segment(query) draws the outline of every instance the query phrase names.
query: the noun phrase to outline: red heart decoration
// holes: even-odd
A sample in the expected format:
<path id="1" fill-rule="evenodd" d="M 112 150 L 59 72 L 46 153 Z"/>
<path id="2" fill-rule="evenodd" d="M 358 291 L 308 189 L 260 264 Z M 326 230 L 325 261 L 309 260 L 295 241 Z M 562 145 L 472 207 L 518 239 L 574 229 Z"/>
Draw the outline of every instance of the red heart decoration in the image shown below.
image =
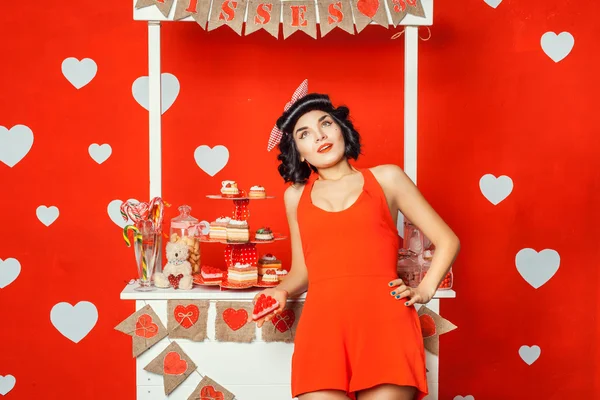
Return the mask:
<path id="1" fill-rule="evenodd" d="M 183 328 L 188 329 L 194 325 L 198 320 L 200 312 L 196 305 L 191 304 L 187 306 L 180 305 L 176 306 L 174 310 L 174 318 Z"/>
<path id="2" fill-rule="evenodd" d="M 200 400 L 224 400 L 224 395 L 222 392 L 215 390 L 214 386 L 207 385 L 202 388 L 200 392 Z"/>
<path id="3" fill-rule="evenodd" d="M 180 375 L 186 372 L 188 368 L 188 365 L 186 361 L 182 359 L 179 353 L 173 351 L 168 353 L 164 359 L 163 364 L 163 370 L 164 374 L 173 375 Z"/>
<path id="4" fill-rule="evenodd" d="M 293 310 L 287 309 L 272 318 L 271 321 L 280 332 L 283 333 L 290 329 L 293 325 L 295 321 L 295 314 Z"/>
<path id="5" fill-rule="evenodd" d="M 159 330 L 157 324 L 153 323 L 153 320 L 151 316 L 147 314 L 143 314 L 139 316 L 135 326 L 135 335 L 140 337 L 147 338 L 151 338 L 157 335 Z"/>
<path id="6" fill-rule="evenodd" d="M 435 322 L 431 316 L 426 314 L 424 314 L 419 316 L 420 321 L 421 325 L 421 329 L 423 338 L 427 338 L 435 335 L 436 333 L 436 329 Z"/>
<path id="7" fill-rule="evenodd" d="M 223 319 L 228 326 L 234 331 L 238 330 L 246 324 L 248 320 L 248 314 L 246 310 L 242 309 L 236 310 L 232 308 L 227 308 L 223 313 Z"/>
<path id="8" fill-rule="evenodd" d="M 370 18 L 373 18 L 376 14 L 379 8 L 380 4 L 379 0 L 358 0 L 357 5 L 357 9 L 364 15 Z"/>
<path id="9" fill-rule="evenodd" d="M 169 282 L 174 289 L 178 289 L 180 280 L 183 278 L 183 274 L 179 274 L 176 276 L 172 274 L 168 276 L 168 278 Z"/>

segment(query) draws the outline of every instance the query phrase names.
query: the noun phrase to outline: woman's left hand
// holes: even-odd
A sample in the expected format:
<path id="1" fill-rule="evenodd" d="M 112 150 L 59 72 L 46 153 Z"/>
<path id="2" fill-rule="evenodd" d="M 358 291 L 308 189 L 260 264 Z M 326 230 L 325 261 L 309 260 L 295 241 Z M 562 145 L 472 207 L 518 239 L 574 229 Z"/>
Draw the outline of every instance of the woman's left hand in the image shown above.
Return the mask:
<path id="1" fill-rule="evenodd" d="M 389 282 L 389 287 L 393 288 L 390 294 L 398 300 L 405 299 L 405 306 L 410 306 L 416 303 L 425 304 L 429 302 L 432 298 L 436 290 L 431 291 L 419 286 L 416 288 L 412 288 L 405 285 L 402 279 L 397 279 Z"/>

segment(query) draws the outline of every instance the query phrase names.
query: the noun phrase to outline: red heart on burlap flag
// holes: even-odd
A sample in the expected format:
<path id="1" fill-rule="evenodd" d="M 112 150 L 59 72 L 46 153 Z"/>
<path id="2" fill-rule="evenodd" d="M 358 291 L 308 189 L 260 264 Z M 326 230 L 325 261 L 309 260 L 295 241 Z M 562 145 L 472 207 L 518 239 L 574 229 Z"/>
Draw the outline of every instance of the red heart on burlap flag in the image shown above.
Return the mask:
<path id="1" fill-rule="evenodd" d="M 427 338 L 435 335 L 436 333 L 436 329 L 435 322 L 431 316 L 426 314 L 424 314 L 419 316 L 420 321 L 421 325 L 421 329 L 423 338 Z"/>
<path id="2" fill-rule="evenodd" d="M 202 388 L 200 392 L 200 400 L 224 400 L 224 396 L 222 392 L 215 390 L 214 386 L 207 385 Z"/>
<path id="3" fill-rule="evenodd" d="M 173 375 L 181 375 L 187 371 L 188 365 L 186 361 L 182 359 L 179 353 L 175 352 L 169 352 L 164 359 L 163 366 L 163 370 L 164 374 Z"/>
<path id="4" fill-rule="evenodd" d="M 183 328 L 188 329 L 194 325 L 198 320 L 200 313 L 199 308 L 195 305 L 191 304 L 187 306 L 180 305 L 176 306 L 174 310 L 174 318 Z"/>
<path id="5" fill-rule="evenodd" d="M 236 310 L 232 308 L 227 308 L 223 313 L 223 319 L 230 329 L 235 331 L 243 327 L 247 323 L 248 319 L 248 312 L 243 309 Z"/>
<path id="6" fill-rule="evenodd" d="M 380 1 L 378 0 L 358 0 L 357 5 L 357 9 L 364 15 L 370 18 L 373 18 L 376 14 L 378 10 L 380 5 Z"/>
<path id="7" fill-rule="evenodd" d="M 287 309 L 279 314 L 274 316 L 271 321 L 276 328 L 282 333 L 283 333 L 291 329 L 295 321 L 295 314 L 293 310 Z"/>
<path id="8" fill-rule="evenodd" d="M 151 338 L 157 335 L 158 331 L 158 325 L 154 323 L 152 317 L 147 314 L 141 314 L 138 319 L 135 326 L 135 335 L 140 337 L 147 338 Z"/>

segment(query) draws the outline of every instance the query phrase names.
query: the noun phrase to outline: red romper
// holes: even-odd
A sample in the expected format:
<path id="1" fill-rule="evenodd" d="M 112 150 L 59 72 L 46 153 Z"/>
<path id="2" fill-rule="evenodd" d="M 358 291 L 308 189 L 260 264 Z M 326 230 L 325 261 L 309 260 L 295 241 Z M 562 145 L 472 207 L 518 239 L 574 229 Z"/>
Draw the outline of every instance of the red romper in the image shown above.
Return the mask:
<path id="1" fill-rule="evenodd" d="M 312 204 L 311 191 L 317 175 L 312 174 L 302 193 L 298 206 L 297 216 L 305 260 L 308 271 L 309 287 L 305 304 L 296 333 L 294 353 L 292 359 L 292 393 L 294 397 L 308 392 L 330 389 L 342 390 L 350 394 L 384 383 L 414 386 L 418 389 L 417 399 L 422 399 L 427 393 L 427 387 L 424 350 L 419 319 L 415 308 L 404 306 L 405 300 L 395 300 L 387 283 L 397 278 L 396 270 L 399 239 L 383 190 L 370 169 L 360 169 L 364 179 L 363 189 L 356 202 L 347 209 L 339 212 L 325 211 Z"/>

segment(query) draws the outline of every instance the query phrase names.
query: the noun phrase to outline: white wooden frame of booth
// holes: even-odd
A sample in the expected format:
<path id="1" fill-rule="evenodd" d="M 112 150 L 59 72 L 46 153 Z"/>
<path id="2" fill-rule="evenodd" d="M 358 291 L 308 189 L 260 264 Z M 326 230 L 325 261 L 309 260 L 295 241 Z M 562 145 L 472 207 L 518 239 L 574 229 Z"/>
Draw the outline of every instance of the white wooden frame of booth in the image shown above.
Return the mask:
<path id="1" fill-rule="evenodd" d="M 178 340 L 184 350 L 199 365 L 198 372 L 208 375 L 235 393 L 238 400 L 289 400 L 290 364 L 293 345 L 286 343 L 264 343 L 257 328 L 257 340 L 250 345 L 237 343 L 217 343 L 214 339 L 214 319 L 216 315 L 215 302 L 219 300 L 235 300 L 250 301 L 254 293 L 243 291 L 221 291 L 213 287 L 194 288 L 190 291 L 163 290 L 143 293 L 134 291 L 132 286 L 127 286 L 119 296 L 124 300 L 136 300 L 136 309 L 151 305 L 166 326 L 166 305 L 168 299 L 202 299 L 211 301 L 208 318 L 208 341 L 200 343 Z M 135 9 L 136 0 L 133 0 L 133 19 L 148 22 L 149 108 L 149 156 L 150 198 L 162 195 L 161 63 L 161 21 L 173 21 L 176 2 L 184 0 L 175 0 L 170 14 L 167 18 L 154 6 Z M 419 26 L 430 26 L 433 22 L 433 0 L 422 0 L 426 18 L 407 15 L 401 23 L 404 27 L 405 50 L 404 83 L 404 170 L 413 181 L 417 183 L 417 86 Z M 146 372 L 143 368 L 167 346 L 161 342 L 138 357 L 136 361 L 137 398 L 141 400 L 152 400 L 165 399 L 162 376 Z M 438 357 L 427 352 L 428 381 L 430 393 L 426 400 L 438 400 Z M 200 379 L 199 374 L 193 374 L 169 396 L 169 400 L 186 400 Z M 439 313 L 439 299 L 456 297 L 455 291 L 437 291 L 428 307 Z M 191 16 L 176 22 L 195 22 Z M 402 218 L 399 218 L 399 227 L 402 228 Z M 388 21 L 391 26 L 391 18 L 388 11 Z"/>

